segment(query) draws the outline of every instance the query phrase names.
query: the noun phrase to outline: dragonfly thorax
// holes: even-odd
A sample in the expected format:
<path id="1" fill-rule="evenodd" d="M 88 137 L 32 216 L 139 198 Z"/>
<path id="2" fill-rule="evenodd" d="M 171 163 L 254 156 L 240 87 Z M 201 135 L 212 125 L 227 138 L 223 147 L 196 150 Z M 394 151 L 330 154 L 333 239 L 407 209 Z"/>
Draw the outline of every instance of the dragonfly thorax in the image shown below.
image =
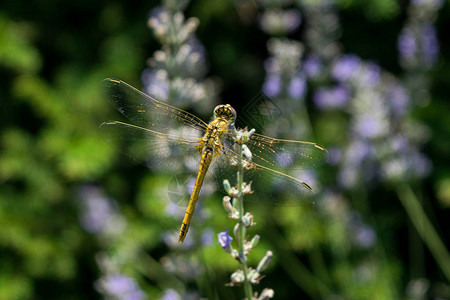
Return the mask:
<path id="1" fill-rule="evenodd" d="M 218 105 L 214 110 L 214 117 L 215 119 L 219 118 L 223 118 L 226 119 L 229 124 L 232 125 L 235 123 L 236 117 L 236 112 L 232 106 L 228 104 L 225 105 L 221 104 L 223 105 Z"/>

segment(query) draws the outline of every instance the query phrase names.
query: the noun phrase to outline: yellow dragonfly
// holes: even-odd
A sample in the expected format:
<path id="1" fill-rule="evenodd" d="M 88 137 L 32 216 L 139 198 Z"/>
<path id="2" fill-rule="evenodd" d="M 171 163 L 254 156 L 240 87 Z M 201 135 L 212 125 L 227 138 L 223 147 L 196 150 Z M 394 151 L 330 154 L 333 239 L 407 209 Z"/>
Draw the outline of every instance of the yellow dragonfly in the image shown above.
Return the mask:
<path id="1" fill-rule="evenodd" d="M 99 130 L 103 138 L 109 143 L 119 148 L 122 152 L 152 169 L 173 173 L 193 171 L 193 165 L 198 170 L 196 179 L 180 230 L 178 241 L 182 243 L 186 237 L 205 176 L 208 170 L 219 180 L 228 179 L 232 180 L 239 154 L 235 147 L 236 128 L 235 130 L 236 112 L 230 105 L 218 105 L 214 110 L 212 121 L 207 123 L 190 113 L 162 102 L 158 101 L 124 82 L 116 79 L 104 79 L 103 84 L 111 104 L 132 123 L 110 121 L 102 123 Z M 323 163 L 328 156 L 325 148 L 315 143 L 278 139 L 252 133 L 245 144 L 252 154 L 247 163 L 247 169 L 244 174 L 246 181 L 251 180 L 253 189 L 262 190 L 262 195 L 255 201 L 266 201 L 274 204 L 289 205 L 298 205 L 311 202 L 312 188 L 302 180 L 287 174 L 294 169 L 313 168 Z M 285 191 L 291 195 L 288 199 L 282 197 Z"/>

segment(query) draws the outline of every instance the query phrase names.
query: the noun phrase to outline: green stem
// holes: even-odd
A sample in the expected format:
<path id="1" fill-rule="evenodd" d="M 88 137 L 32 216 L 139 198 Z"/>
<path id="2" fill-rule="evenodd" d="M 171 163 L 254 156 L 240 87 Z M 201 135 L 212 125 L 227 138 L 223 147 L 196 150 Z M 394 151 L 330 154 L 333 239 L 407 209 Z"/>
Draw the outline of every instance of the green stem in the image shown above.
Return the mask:
<path id="1" fill-rule="evenodd" d="M 244 212 L 243 195 L 243 181 L 244 169 L 242 163 L 242 145 L 238 143 L 238 150 L 239 156 L 237 177 L 238 191 L 238 198 L 237 198 L 239 210 L 239 235 L 237 243 L 238 243 L 240 261 L 242 265 L 244 277 L 244 283 L 243 281 L 244 291 L 245 295 L 248 300 L 252 300 L 253 298 L 252 286 L 248 279 L 248 273 L 246 257 L 244 253 L 244 246 L 246 234 L 246 228 L 243 221 Z"/>
<path id="2" fill-rule="evenodd" d="M 412 190 L 408 185 L 402 185 L 397 191 L 399 198 L 407 213 L 411 221 L 415 227 L 418 233 L 431 252 L 439 266 L 448 280 L 450 280 L 450 256 L 442 241 L 429 220 Z"/>

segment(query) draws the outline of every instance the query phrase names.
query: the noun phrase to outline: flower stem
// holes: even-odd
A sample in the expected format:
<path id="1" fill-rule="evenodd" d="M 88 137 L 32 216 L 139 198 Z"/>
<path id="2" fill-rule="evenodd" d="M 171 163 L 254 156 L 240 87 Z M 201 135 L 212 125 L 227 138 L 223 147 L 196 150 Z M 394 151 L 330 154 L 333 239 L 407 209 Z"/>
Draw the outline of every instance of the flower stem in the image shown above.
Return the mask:
<path id="1" fill-rule="evenodd" d="M 244 283 L 243 281 L 245 295 L 248 300 L 252 300 L 253 298 L 252 286 L 248 279 L 248 274 L 246 257 L 244 251 L 244 246 L 246 234 L 246 228 L 243 221 L 244 212 L 243 195 L 243 180 L 244 170 L 242 162 L 242 155 L 243 157 L 242 148 L 242 144 L 237 143 L 239 156 L 237 177 L 238 191 L 238 198 L 237 198 L 239 210 L 239 237 L 237 241 L 239 250 L 239 258 L 242 265 L 244 277 Z"/>
<path id="2" fill-rule="evenodd" d="M 402 185 L 397 191 L 400 200 L 414 226 L 422 239 L 430 250 L 447 279 L 450 280 L 450 256 L 442 241 L 420 205 L 419 201 L 409 185 Z"/>

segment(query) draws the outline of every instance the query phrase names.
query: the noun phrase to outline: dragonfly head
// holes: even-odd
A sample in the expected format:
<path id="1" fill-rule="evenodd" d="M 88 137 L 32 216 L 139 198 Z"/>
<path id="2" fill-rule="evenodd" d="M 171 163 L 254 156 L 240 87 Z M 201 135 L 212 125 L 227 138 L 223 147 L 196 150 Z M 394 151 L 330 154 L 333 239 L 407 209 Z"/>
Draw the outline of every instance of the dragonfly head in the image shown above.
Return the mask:
<path id="1" fill-rule="evenodd" d="M 235 109 L 228 104 L 225 105 L 221 104 L 223 105 L 218 105 L 214 110 L 214 118 L 216 118 L 220 117 L 225 119 L 229 121 L 232 126 L 235 123 L 236 119 L 236 113 Z"/>

